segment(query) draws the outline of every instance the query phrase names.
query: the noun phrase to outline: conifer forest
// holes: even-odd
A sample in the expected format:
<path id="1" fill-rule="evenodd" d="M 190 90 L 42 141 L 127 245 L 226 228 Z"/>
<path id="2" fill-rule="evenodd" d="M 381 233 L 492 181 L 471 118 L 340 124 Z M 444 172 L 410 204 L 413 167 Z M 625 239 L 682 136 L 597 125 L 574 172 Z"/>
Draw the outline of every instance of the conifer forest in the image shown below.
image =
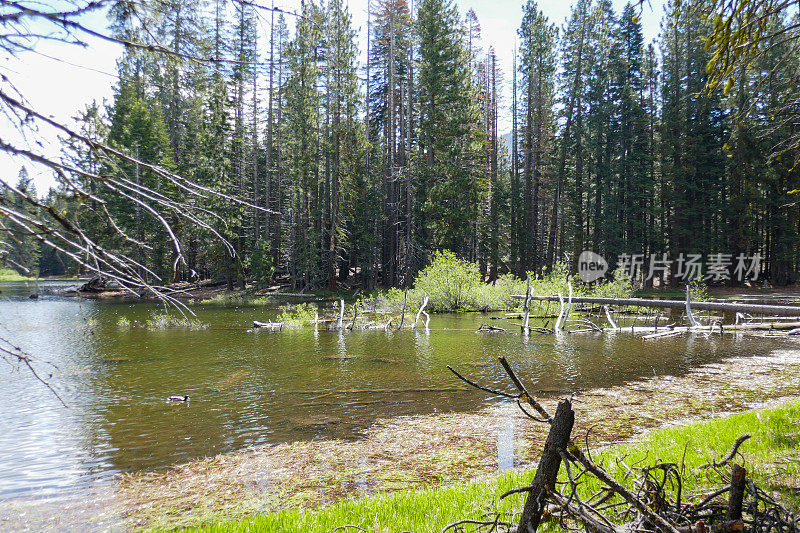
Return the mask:
<path id="1" fill-rule="evenodd" d="M 231 289 L 251 282 L 263 288 L 280 280 L 298 290 L 408 286 L 440 249 L 477 264 L 486 282 L 508 273 L 521 277 L 548 273 L 558 261 L 575 262 L 582 250 L 592 250 L 608 259 L 612 271 L 621 253 L 674 258 L 689 254 L 761 257 L 760 277 L 775 285 L 794 283 L 800 275 L 800 165 L 798 14 L 790 9 L 770 11 L 761 22 L 762 48 L 744 64 L 720 74 L 717 62 L 732 61 L 710 37 L 721 32 L 708 0 L 684 0 L 665 3 L 660 37 L 645 43 L 639 16 L 646 4 L 629 4 L 617 12 L 609 0 L 575 0 L 567 21 L 547 20 L 534 0 L 519 5 L 524 15 L 517 34 L 513 69 L 502 69 L 474 11 L 459 12 L 452 0 L 371 0 L 367 28 L 356 28 L 344 0 L 301 0 L 294 11 L 241 0 L 168 0 L 142 3 L 115 2 L 108 11 L 109 34 L 121 42 L 133 42 L 118 60 L 113 100 L 79 110 L 79 136 L 114 148 L 114 157 L 85 143 L 67 142 L 58 169 L 63 188 L 53 190 L 41 204 L 73 221 L 104 248 L 137 260 L 142 272 L 163 282 L 224 278 Z M 41 273 L 61 273 L 71 267 L 62 250 L 42 248 Z M 164 172 L 190 180 L 205 196 L 164 177 Z M 108 174 L 131 187 L 106 187 Z M 191 218 L 161 207 L 169 205 L 191 210 Z M 20 244 L 16 262 L 29 262 Z M 31 186 L 22 174 L 17 189 Z"/>

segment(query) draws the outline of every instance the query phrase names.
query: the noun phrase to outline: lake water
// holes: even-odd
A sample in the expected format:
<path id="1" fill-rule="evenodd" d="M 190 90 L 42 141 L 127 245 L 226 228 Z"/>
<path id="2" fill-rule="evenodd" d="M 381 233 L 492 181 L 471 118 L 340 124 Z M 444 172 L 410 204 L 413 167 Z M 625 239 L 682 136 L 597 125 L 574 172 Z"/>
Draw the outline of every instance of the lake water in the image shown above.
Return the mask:
<path id="1" fill-rule="evenodd" d="M 24 283 L 3 283 L 0 304 L 0 335 L 33 355 L 42 374 L 66 403 L 66 407 L 26 369 L 0 363 L 0 499 L 61 496 L 106 482 L 116 473 L 156 469 L 197 458 L 257 445 L 309 439 L 356 438 L 378 418 L 438 412 L 476 410 L 490 401 L 483 392 L 451 390 L 462 386 L 445 367 L 448 363 L 483 384 L 505 387 L 506 379 L 495 358 L 504 354 L 533 390 L 551 394 L 618 384 L 646 376 L 682 373 L 695 366 L 731 356 L 766 354 L 790 341 L 698 335 L 665 339 L 649 345 L 629 334 L 550 336 L 475 333 L 479 324 L 490 322 L 488 314 L 433 315 L 429 331 L 361 331 L 341 333 L 313 329 L 247 332 L 253 320 L 275 319 L 280 310 L 270 307 L 241 307 L 193 306 L 198 319 L 209 326 L 201 331 L 176 328 L 155 331 L 118 325 L 121 316 L 139 324 L 164 309 L 160 304 L 99 302 L 44 295 L 38 301 L 26 298 L 33 290 Z M 187 394 L 190 402 L 166 402 L 169 396 Z M 504 318 L 490 323 L 518 331 Z M 45 291 L 56 289 L 59 283 L 44 284 Z"/>

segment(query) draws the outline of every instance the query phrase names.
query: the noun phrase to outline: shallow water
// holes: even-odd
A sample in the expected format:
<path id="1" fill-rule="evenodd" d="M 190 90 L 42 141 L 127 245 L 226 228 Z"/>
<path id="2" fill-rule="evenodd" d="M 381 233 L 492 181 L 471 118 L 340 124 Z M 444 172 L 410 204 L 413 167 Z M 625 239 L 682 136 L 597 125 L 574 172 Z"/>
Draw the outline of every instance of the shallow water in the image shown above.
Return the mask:
<path id="1" fill-rule="evenodd" d="M 796 348 L 794 341 L 697 335 L 664 339 L 649 344 L 622 332 L 615 335 L 532 336 L 528 341 L 515 334 L 481 334 L 474 332 L 489 316 L 481 314 L 433 315 L 429 332 L 361 331 L 341 333 L 313 329 L 247 332 L 252 320 L 274 319 L 280 310 L 266 307 L 192 307 L 208 328 L 195 331 L 177 328 L 156 331 L 117 325 L 121 317 L 140 324 L 163 307 L 153 303 L 119 303 L 78 300 L 46 295 L 37 300 L 26 299 L 32 289 L 23 283 L 3 283 L 0 305 L 0 335 L 34 355 L 38 369 L 66 403 L 66 407 L 24 368 L 17 370 L 7 365 L 0 372 L 0 499 L 69 495 L 105 483 L 115 473 L 156 469 L 197 458 L 260 444 L 324 438 L 354 438 L 377 419 L 401 415 L 474 410 L 487 404 L 484 392 L 454 390 L 462 385 L 445 367 L 448 363 L 480 383 L 503 388 L 507 381 L 495 358 L 504 354 L 533 390 L 551 394 L 618 384 L 650 375 L 680 374 L 695 366 L 735 355 L 764 355 L 782 347 Z M 513 467 L 514 426 L 497 435 L 501 468 Z M 167 396 L 189 394 L 190 402 L 168 403 Z M 490 321 L 515 332 L 510 319 Z"/>

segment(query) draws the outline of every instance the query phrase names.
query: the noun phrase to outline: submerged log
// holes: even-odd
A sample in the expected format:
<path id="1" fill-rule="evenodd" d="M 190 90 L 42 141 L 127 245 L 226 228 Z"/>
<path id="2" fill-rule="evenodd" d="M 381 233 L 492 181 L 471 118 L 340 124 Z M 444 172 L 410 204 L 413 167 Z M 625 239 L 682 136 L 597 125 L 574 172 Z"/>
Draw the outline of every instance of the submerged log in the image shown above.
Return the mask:
<path id="1" fill-rule="evenodd" d="M 666 337 L 676 336 L 680 334 L 685 332 L 685 330 L 673 330 L 669 331 L 664 331 L 656 333 L 646 335 L 642 337 L 643 340 L 647 340 Z"/>
<path id="2" fill-rule="evenodd" d="M 254 321 L 253 322 L 253 326 L 256 328 L 275 329 L 282 330 L 284 323 L 282 322 L 270 322 L 272 321 L 264 322 Z"/>

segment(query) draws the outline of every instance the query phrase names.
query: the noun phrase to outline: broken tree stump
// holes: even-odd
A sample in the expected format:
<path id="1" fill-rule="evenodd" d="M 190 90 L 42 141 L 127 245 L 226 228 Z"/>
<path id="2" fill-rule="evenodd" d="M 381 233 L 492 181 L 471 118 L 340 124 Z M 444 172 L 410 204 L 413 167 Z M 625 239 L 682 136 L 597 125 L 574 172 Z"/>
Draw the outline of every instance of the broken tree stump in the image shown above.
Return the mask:
<path id="1" fill-rule="evenodd" d="M 539 525 L 546 505 L 548 493 L 554 489 L 562 459 L 560 454 L 567 449 L 574 423 L 574 413 L 569 399 L 563 399 L 558 405 L 555 415 L 552 419 L 550 429 L 535 476 L 530 488 L 517 530 L 521 533 L 534 533 Z"/>
<path id="2" fill-rule="evenodd" d="M 742 508 L 745 489 L 746 469 L 735 463 L 732 468 L 731 480 L 728 506 L 726 514 L 726 521 L 739 521 L 742 517 Z"/>

